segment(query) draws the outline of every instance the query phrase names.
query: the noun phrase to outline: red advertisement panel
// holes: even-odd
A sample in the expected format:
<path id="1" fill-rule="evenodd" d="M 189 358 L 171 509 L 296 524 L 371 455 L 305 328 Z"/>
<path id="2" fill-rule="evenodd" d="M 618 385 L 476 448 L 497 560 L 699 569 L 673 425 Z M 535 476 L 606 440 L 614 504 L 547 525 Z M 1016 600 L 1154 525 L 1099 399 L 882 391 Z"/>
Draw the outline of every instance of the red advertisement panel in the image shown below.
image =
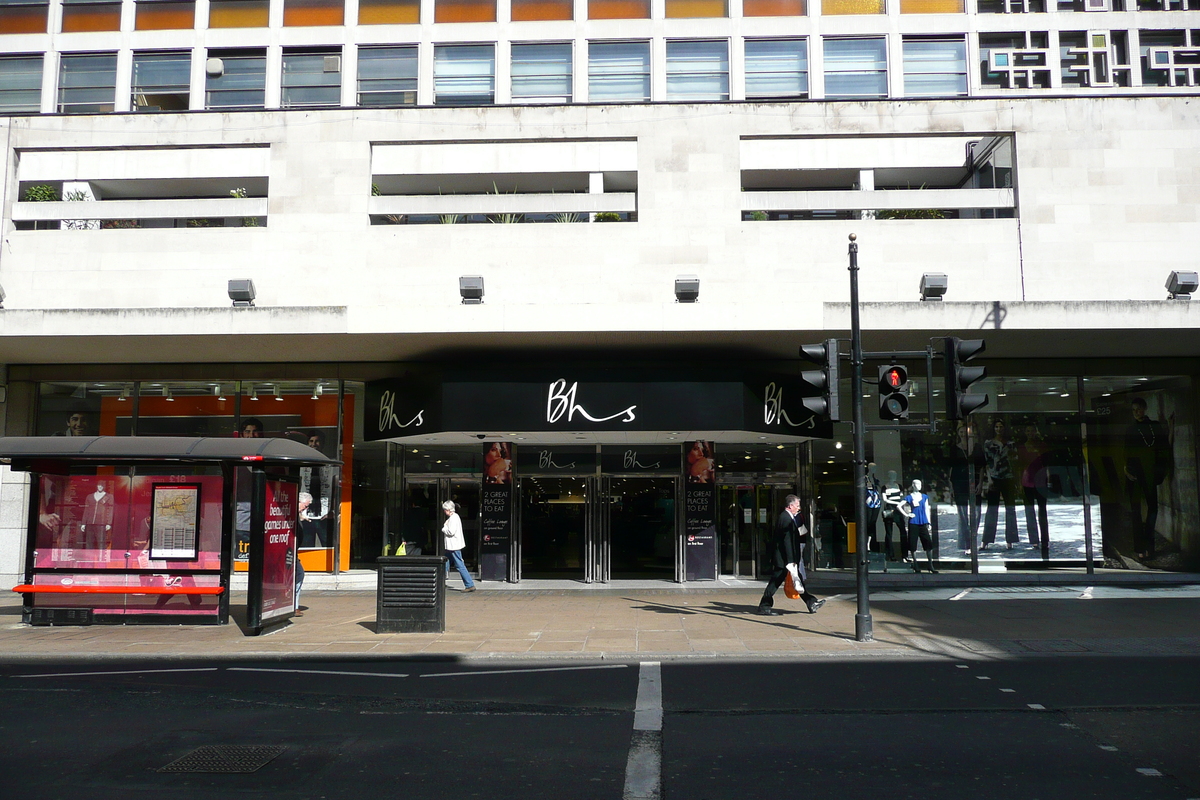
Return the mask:
<path id="1" fill-rule="evenodd" d="M 265 487 L 263 572 L 262 577 L 262 620 L 295 612 L 295 582 L 296 534 L 298 514 L 298 487 L 293 483 L 267 480 Z"/>

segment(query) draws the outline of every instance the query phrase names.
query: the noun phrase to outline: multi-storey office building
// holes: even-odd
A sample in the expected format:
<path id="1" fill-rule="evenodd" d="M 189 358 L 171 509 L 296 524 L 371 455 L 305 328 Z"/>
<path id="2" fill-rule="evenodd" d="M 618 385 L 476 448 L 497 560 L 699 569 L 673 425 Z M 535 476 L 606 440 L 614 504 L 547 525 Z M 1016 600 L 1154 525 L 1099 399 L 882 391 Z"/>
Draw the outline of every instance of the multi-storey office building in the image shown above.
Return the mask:
<path id="1" fill-rule="evenodd" d="M 681 580 L 758 573 L 782 494 L 798 490 L 820 535 L 819 565 L 849 567 L 849 431 L 810 428 L 796 398 L 797 345 L 847 334 L 847 234 L 860 237 L 864 325 L 870 350 L 939 348 L 943 336 L 985 337 L 991 402 L 967 427 L 942 421 L 936 432 L 872 431 L 868 446 L 880 484 L 921 481 L 933 504 L 937 553 L 944 566 L 968 568 L 973 541 L 983 569 L 1017 565 L 1185 568 L 1197 561 L 1196 310 L 1161 287 L 1170 273 L 1196 270 L 1200 166 L 1195 86 L 1200 70 L 1200 4 L 830 0 L 409 2 L 220 0 L 77 3 L 0 5 L 0 97 L 6 146 L 0 274 L 7 434 L 232 435 L 253 418 L 271 435 L 303 436 L 346 464 L 306 475 L 320 518 L 302 543 L 308 569 L 364 567 L 402 538 L 435 548 L 442 499 L 463 505 L 471 559 L 488 577 L 660 575 Z M 0 572 L 16 582 L 32 558 L 24 538 L 44 510 L 22 474 L 4 475 Z M 117 521 L 102 553 L 77 554 L 72 535 L 70 502 L 44 545 L 101 569 L 134 541 L 132 520 Z M 510 537 L 487 540 L 483 497 L 511 462 Z M 710 530 L 688 528 L 688 479 L 712 486 Z M 924 273 L 948 275 L 944 301 L 918 299 Z M 256 305 L 230 307 L 228 281 L 251 279 Z M 924 413 L 925 364 L 911 362 L 914 413 Z M 871 526 L 898 556 L 896 521 L 883 513 Z M 463 304 L 460 277 L 483 277 L 483 303 Z M 698 279 L 699 302 L 677 302 L 676 280 Z M 688 540 L 711 542 L 713 560 L 689 563 Z"/>

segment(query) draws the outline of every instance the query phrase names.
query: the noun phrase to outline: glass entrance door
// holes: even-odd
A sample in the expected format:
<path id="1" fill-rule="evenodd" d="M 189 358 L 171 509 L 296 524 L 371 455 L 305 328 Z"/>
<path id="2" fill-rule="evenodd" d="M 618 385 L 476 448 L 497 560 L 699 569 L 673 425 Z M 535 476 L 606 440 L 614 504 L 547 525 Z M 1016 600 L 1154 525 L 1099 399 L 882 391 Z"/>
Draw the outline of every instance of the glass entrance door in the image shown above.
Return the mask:
<path id="1" fill-rule="evenodd" d="M 518 478 L 520 555 L 520 577 L 588 579 L 585 570 L 588 535 L 588 479 L 581 477 L 538 477 Z"/>
<path id="2" fill-rule="evenodd" d="M 463 551 L 464 561 L 473 573 L 478 573 L 480 485 L 478 481 L 466 481 L 447 478 L 430 478 L 410 477 L 405 480 L 404 504 L 400 534 L 390 542 L 389 554 L 393 553 L 401 538 L 406 544 L 406 551 L 410 554 L 436 555 L 444 552 L 444 539 L 441 530 L 446 518 L 441 505 L 447 500 L 454 500 L 462 523 L 466 545 Z"/>
<path id="3" fill-rule="evenodd" d="M 783 507 L 782 502 L 784 495 L 791 491 L 790 487 L 780 487 L 758 484 L 720 485 L 718 489 L 718 528 L 720 532 L 720 568 L 722 573 L 745 578 L 758 578 L 770 573 L 770 543 L 775 521 Z"/>
<path id="4" fill-rule="evenodd" d="M 614 578 L 658 578 L 674 580 L 676 571 L 676 479 L 668 477 L 615 477 L 608 480 L 608 526 L 611 545 L 611 573 Z"/>

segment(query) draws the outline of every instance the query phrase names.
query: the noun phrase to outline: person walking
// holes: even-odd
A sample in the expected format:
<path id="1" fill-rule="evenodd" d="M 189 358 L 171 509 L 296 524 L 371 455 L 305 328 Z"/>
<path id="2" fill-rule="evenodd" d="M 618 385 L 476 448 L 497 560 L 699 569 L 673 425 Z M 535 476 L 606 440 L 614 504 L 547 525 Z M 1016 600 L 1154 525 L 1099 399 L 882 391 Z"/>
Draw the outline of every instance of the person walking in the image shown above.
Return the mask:
<path id="1" fill-rule="evenodd" d="M 789 571 L 797 574 L 802 582 L 806 581 L 806 573 L 803 561 L 803 540 L 809 537 L 808 529 L 797 518 L 800 507 L 800 499 L 795 495 L 788 495 L 785 499 L 785 507 L 778 518 L 773 537 L 772 561 L 774 570 L 758 606 L 758 614 L 766 616 L 774 616 L 782 613 L 773 609 L 773 595 L 784 582 Z M 810 613 L 815 613 L 826 602 L 808 592 L 806 585 L 798 588 L 801 592 L 801 598 L 805 603 Z"/>
<path id="2" fill-rule="evenodd" d="M 464 581 L 464 592 L 475 592 L 476 588 L 462 557 L 462 551 L 466 544 L 461 521 L 456 511 L 456 504 L 450 500 L 446 500 L 442 505 L 447 519 L 441 530 L 445 538 L 445 549 L 448 560 L 446 569 L 448 574 L 452 563 Z"/>

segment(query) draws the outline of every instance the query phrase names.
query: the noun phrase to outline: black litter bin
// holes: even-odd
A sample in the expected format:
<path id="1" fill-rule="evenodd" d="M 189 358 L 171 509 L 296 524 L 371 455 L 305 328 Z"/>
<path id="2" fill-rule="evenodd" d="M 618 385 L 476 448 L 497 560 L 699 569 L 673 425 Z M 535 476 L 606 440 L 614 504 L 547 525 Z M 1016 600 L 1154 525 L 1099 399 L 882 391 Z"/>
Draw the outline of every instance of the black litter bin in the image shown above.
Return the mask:
<path id="1" fill-rule="evenodd" d="M 433 632 L 440 633 L 445 631 L 445 556 L 395 556 L 378 558 L 377 611 L 376 633 L 415 632 Z"/>

